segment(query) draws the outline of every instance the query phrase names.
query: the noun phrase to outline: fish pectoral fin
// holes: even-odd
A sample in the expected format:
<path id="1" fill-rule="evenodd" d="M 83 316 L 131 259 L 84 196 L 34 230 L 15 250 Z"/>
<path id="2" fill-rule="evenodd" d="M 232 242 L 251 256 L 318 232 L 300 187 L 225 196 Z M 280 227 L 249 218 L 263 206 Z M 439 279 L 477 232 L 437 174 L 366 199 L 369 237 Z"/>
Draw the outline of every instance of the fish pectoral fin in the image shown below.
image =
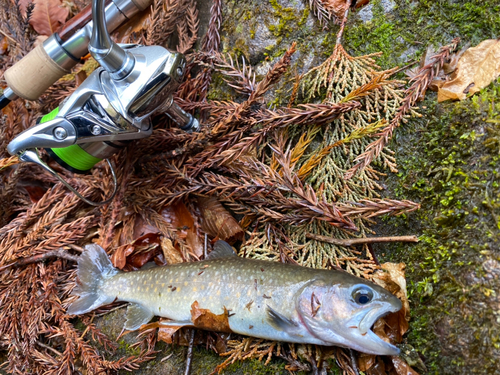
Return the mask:
<path id="1" fill-rule="evenodd" d="M 138 329 L 142 325 L 148 323 L 152 319 L 154 315 L 152 311 L 148 308 L 146 306 L 135 303 L 130 303 L 127 309 L 126 318 L 126 322 L 124 326 L 125 329 L 131 331 Z"/>
<path id="2" fill-rule="evenodd" d="M 293 335 L 299 328 L 297 323 L 281 314 L 266 304 L 267 320 L 270 325 L 277 330 L 283 331 Z"/>

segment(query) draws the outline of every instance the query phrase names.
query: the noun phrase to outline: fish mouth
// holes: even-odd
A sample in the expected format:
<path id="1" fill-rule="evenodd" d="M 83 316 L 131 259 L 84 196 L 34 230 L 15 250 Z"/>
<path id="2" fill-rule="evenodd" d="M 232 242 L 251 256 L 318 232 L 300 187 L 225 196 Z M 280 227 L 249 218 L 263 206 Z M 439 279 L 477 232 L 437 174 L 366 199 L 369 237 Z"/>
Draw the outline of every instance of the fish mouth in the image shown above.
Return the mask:
<path id="1" fill-rule="evenodd" d="M 349 338 L 356 350 L 369 354 L 380 355 L 399 355 L 400 351 L 397 347 L 385 341 L 377 335 L 376 335 L 372 329 L 376 321 L 392 312 L 400 311 L 395 307 L 390 305 L 386 306 L 374 307 L 362 317 L 357 326 L 354 325 L 350 327 L 356 329 L 356 333 L 350 336 Z"/>

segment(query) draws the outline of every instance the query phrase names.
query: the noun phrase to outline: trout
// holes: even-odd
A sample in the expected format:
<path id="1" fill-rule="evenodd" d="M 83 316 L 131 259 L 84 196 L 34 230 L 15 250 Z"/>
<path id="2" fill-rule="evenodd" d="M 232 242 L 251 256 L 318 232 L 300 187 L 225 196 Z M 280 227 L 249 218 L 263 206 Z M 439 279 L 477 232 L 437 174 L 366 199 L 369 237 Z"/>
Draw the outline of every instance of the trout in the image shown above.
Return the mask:
<path id="1" fill-rule="evenodd" d="M 399 349 L 378 337 L 371 329 L 374 323 L 381 317 L 391 312 L 398 312 L 403 305 L 400 300 L 382 287 L 341 270 L 320 270 L 289 264 L 241 258 L 237 256 L 230 245 L 219 240 L 206 260 L 152 268 L 130 272 L 123 272 L 114 268 L 105 251 L 96 244 L 87 245 L 78 262 L 78 282 L 73 294 L 80 297 L 68 307 L 68 313 L 74 315 L 84 314 L 104 305 L 117 301 L 129 301 L 124 329 L 135 330 L 152 319 L 154 315 L 170 319 L 167 324 L 174 326 L 193 326 L 191 310 L 193 303 L 217 315 L 229 310 L 227 321 L 231 331 L 239 334 L 277 341 L 347 347 L 369 354 L 384 355 L 399 355 Z"/>

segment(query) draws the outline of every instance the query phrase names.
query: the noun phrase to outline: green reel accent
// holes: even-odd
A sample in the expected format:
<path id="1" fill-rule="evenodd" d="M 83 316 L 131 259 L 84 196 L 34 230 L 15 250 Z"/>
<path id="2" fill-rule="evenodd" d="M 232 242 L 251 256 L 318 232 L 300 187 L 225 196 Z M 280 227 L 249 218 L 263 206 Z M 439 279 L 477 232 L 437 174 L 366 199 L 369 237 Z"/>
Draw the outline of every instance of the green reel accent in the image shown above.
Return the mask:
<path id="1" fill-rule="evenodd" d="M 59 107 L 56 107 L 54 110 L 47 114 L 40 118 L 39 122 L 41 124 L 54 119 L 57 115 L 59 111 Z"/>
<path id="2" fill-rule="evenodd" d="M 87 173 L 94 165 L 102 160 L 91 155 L 84 150 L 78 145 L 75 144 L 67 147 L 46 149 L 49 154 L 61 165 L 65 168 L 73 172 L 80 173 Z M 41 118 L 39 123 L 43 123 L 54 119 L 57 115 L 59 111 L 58 107 Z"/>

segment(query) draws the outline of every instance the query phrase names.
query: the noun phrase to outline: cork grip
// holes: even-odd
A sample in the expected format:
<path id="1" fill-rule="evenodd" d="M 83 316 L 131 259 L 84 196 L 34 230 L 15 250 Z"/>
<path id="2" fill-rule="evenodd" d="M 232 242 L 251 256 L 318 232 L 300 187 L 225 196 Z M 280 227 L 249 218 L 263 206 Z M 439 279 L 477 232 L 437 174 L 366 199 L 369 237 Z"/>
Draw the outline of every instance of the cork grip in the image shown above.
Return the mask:
<path id="1" fill-rule="evenodd" d="M 13 66 L 5 72 L 4 77 L 7 82 L 8 87 L 12 89 L 16 95 L 29 100 L 36 100 L 54 83 L 69 71 L 62 68 L 49 57 L 42 45 L 39 45 Z"/>

